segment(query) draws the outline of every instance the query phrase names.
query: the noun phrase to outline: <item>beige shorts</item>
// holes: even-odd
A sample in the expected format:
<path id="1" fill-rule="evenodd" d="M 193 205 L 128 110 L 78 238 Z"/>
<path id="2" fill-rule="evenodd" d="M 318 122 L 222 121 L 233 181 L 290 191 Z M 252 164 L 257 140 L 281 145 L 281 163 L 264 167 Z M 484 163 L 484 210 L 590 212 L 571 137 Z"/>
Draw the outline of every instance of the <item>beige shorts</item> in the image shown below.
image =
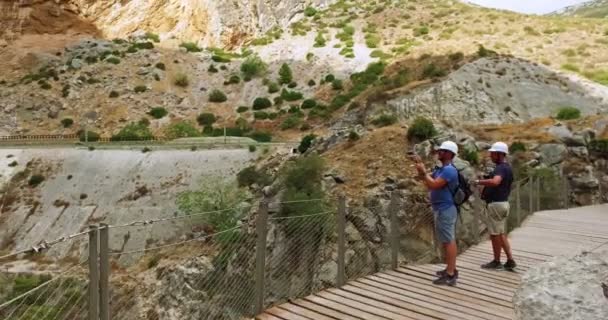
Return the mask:
<path id="1" fill-rule="evenodd" d="M 509 202 L 495 202 L 487 204 L 484 215 L 488 229 L 490 235 L 494 235 L 505 234 L 506 224 L 507 218 L 509 215 L 510 207 Z"/>

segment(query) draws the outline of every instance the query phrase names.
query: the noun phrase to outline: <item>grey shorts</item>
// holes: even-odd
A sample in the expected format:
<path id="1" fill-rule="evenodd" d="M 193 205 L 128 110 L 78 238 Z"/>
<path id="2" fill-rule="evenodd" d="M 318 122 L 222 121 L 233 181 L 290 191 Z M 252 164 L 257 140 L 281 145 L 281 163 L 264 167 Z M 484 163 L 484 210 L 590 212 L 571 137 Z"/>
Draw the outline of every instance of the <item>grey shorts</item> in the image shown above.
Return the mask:
<path id="1" fill-rule="evenodd" d="M 506 233 L 506 222 L 509 215 L 510 207 L 509 202 L 495 202 L 491 203 L 488 203 L 484 211 L 485 211 L 484 218 L 490 235 L 498 235 Z"/>
<path id="2" fill-rule="evenodd" d="M 438 238 L 441 243 L 449 243 L 455 240 L 455 227 L 458 213 L 456 207 L 452 205 L 449 209 L 434 211 L 435 229 Z"/>

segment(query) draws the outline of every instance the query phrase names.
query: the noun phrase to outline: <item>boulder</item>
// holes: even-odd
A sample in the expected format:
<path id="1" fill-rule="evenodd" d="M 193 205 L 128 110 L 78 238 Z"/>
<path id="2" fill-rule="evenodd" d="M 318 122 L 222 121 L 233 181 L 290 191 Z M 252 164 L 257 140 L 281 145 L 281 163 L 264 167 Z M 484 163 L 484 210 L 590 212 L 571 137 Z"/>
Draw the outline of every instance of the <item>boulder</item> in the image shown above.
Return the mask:
<path id="1" fill-rule="evenodd" d="M 588 149 L 586 147 L 582 146 L 577 146 L 579 147 L 568 147 L 568 153 L 575 156 L 579 158 L 583 158 L 584 159 L 588 157 L 589 155 Z"/>
<path id="2" fill-rule="evenodd" d="M 84 64 L 82 60 L 80 59 L 75 59 L 77 58 L 71 60 L 70 67 L 77 70 L 82 68 Z"/>
<path id="3" fill-rule="evenodd" d="M 477 150 L 481 151 L 485 150 L 489 150 L 491 148 L 491 144 L 490 144 L 486 142 L 475 142 Z"/>
<path id="4" fill-rule="evenodd" d="M 599 185 L 599 180 L 595 177 L 594 170 L 592 166 L 586 166 L 585 171 L 574 176 L 570 179 L 572 187 L 576 190 L 590 190 L 597 189 Z"/>
<path id="5" fill-rule="evenodd" d="M 561 123 L 558 123 L 553 126 L 547 129 L 548 133 L 554 136 L 561 141 L 564 141 L 564 139 L 568 139 L 572 137 L 573 133 L 569 130 L 567 126 Z"/>
<path id="6" fill-rule="evenodd" d="M 516 292 L 513 300 L 516 313 L 516 318 L 521 320 L 568 319 L 602 320 L 608 317 L 608 298 L 604 295 L 602 284 L 608 282 L 608 251 L 594 253 L 583 253 L 573 257 L 556 257 L 549 261 L 533 267 L 523 276 L 520 288 Z"/>
<path id="7" fill-rule="evenodd" d="M 539 147 L 540 159 L 541 162 L 549 166 L 555 165 L 561 163 L 564 159 L 567 153 L 566 145 L 561 144 L 544 144 Z"/>

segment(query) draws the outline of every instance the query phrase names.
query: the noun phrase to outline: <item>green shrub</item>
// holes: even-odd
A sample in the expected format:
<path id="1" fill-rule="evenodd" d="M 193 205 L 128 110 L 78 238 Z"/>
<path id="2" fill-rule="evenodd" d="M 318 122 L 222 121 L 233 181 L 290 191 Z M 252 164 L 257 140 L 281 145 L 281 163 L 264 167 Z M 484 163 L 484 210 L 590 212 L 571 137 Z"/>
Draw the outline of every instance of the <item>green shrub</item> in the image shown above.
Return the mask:
<path id="1" fill-rule="evenodd" d="M 280 106 L 282 105 L 284 101 L 282 97 L 280 96 L 278 96 L 273 98 L 273 102 L 275 106 Z"/>
<path id="2" fill-rule="evenodd" d="M 396 123 L 397 122 L 397 118 L 395 115 L 391 114 L 383 114 L 379 116 L 374 119 L 370 122 L 376 126 L 381 127 L 388 126 Z"/>
<path id="3" fill-rule="evenodd" d="M 272 112 L 268 114 L 268 119 L 273 120 L 274 120 L 278 117 L 278 113 L 274 112 Z"/>
<path id="4" fill-rule="evenodd" d="M 116 91 L 112 91 L 109 93 L 109 97 L 112 98 L 114 98 L 119 97 L 119 93 Z"/>
<path id="5" fill-rule="evenodd" d="M 155 66 L 156 68 L 164 71 L 165 69 L 166 71 L 166 67 L 164 63 L 160 62 L 156 63 Z"/>
<path id="6" fill-rule="evenodd" d="M 281 98 L 285 100 L 286 101 L 295 101 L 299 100 L 303 98 L 303 94 L 299 92 L 295 91 L 291 91 L 286 89 L 283 89 L 281 93 Z"/>
<path id="7" fill-rule="evenodd" d="M 160 38 L 159 35 L 151 32 L 146 32 L 145 37 L 146 38 L 153 41 L 154 42 L 158 43 L 160 42 Z"/>
<path id="8" fill-rule="evenodd" d="M 202 126 L 209 126 L 216 122 L 217 119 L 213 113 L 202 113 L 198 115 L 197 120 L 198 124 Z"/>
<path id="9" fill-rule="evenodd" d="M 317 10 L 313 7 L 309 6 L 305 8 L 304 13 L 306 17 L 312 17 L 316 15 L 317 14 Z"/>
<path id="10" fill-rule="evenodd" d="M 215 89 L 211 91 L 211 92 L 209 95 L 209 100 L 210 102 L 221 103 L 227 101 L 227 97 L 222 91 Z"/>
<path id="11" fill-rule="evenodd" d="M 256 152 L 257 148 L 256 145 L 249 145 L 248 150 L 249 148 L 249 152 Z"/>
<path id="12" fill-rule="evenodd" d="M 164 117 L 168 114 L 168 112 L 165 108 L 161 107 L 154 107 L 147 113 L 151 116 L 156 119 L 160 119 Z"/>
<path id="13" fill-rule="evenodd" d="M 343 88 L 343 84 L 342 80 L 338 79 L 336 79 L 332 81 L 332 89 L 335 90 L 342 90 Z"/>
<path id="14" fill-rule="evenodd" d="M 33 175 L 32 175 L 28 181 L 28 185 L 31 187 L 35 187 L 42 183 L 45 179 L 44 176 L 37 174 Z"/>
<path id="15" fill-rule="evenodd" d="M 259 120 L 265 120 L 269 118 L 269 116 L 267 112 L 261 111 L 256 111 L 258 112 L 254 112 L 254 119 Z"/>
<path id="16" fill-rule="evenodd" d="M 47 82 L 43 80 L 41 80 L 38 82 L 40 86 L 40 88 L 47 90 L 48 90 L 52 88 L 51 84 L 50 84 Z"/>
<path id="17" fill-rule="evenodd" d="M 291 89 L 297 87 L 297 83 L 293 81 L 291 82 L 286 86 Z"/>
<path id="18" fill-rule="evenodd" d="M 202 50 L 203 49 L 199 48 L 197 44 L 192 42 L 184 42 L 180 44 L 180 48 L 181 47 L 185 48 L 188 52 L 201 52 Z"/>
<path id="19" fill-rule="evenodd" d="M 73 119 L 69 118 L 65 118 L 61 120 L 61 123 L 64 128 L 68 128 L 72 126 L 74 122 Z"/>
<path id="20" fill-rule="evenodd" d="M 218 63 L 227 63 L 231 62 L 231 60 L 230 58 L 223 55 L 221 55 L 213 54 L 211 60 Z"/>
<path id="21" fill-rule="evenodd" d="M 414 36 L 418 37 L 424 35 L 428 35 L 430 30 L 429 29 L 427 26 L 424 26 L 414 29 Z"/>
<path id="22" fill-rule="evenodd" d="M 255 166 L 251 166 L 244 169 L 240 171 L 237 175 L 237 180 L 239 187 L 247 187 L 251 185 L 256 184 L 259 186 L 265 186 L 271 183 L 272 178 L 268 175 L 256 169 Z M 250 151 L 253 152 L 257 149 L 255 145 L 250 145 Z M 253 147 L 253 151 L 251 151 L 251 147 Z"/>
<path id="23" fill-rule="evenodd" d="M 311 80 L 308 81 L 308 86 L 309 86 L 311 87 L 316 85 L 316 82 L 315 81 L 311 79 Z"/>
<path id="24" fill-rule="evenodd" d="M 191 123 L 182 121 L 180 122 L 174 123 L 168 126 L 165 130 L 165 134 L 167 138 L 172 139 L 192 137 L 197 137 L 201 136 L 199 132 Z"/>
<path id="25" fill-rule="evenodd" d="M 481 57 L 485 57 L 494 56 L 498 54 L 494 51 L 490 50 L 486 48 L 482 45 L 480 45 L 478 49 L 478 56 Z"/>
<path id="26" fill-rule="evenodd" d="M 144 124 L 140 123 L 130 123 L 124 127 L 116 134 L 111 137 L 111 141 L 135 141 L 148 140 L 154 137 L 148 127 Z"/>
<path id="27" fill-rule="evenodd" d="M 366 44 L 368 48 L 377 48 L 381 41 L 381 39 L 378 35 L 374 34 L 367 34 L 365 37 Z"/>
<path id="28" fill-rule="evenodd" d="M 269 82 L 268 85 L 268 93 L 271 94 L 275 93 L 280 91 L 280 87 L 277 83 L 273 82 Z"/>
<path id="29" fill-rule="evenodd" d="M 105 61 L 109 63 L 117 65 L 118 64 L 120 64 L 121 60 L 119 58 L 115 57 L 110 57 L 105 60 Z"/>
<path id="30" fill-rule="evenodd" d="M 301 107 L 303 109 L 311 109 L 317 106 L 317 104 L 316 100 L 312 99 L 307 99 L 303 101 Z"/>
<path id="31" fill-rule="evenodd" d="M 148 118 L 144 117 L 143 117 L 139 120 L 138 124 L 148 127 L 150 124 L 150 120 Z"/>
<path id="32" fill-rule="evenodd" d="M 463 159 L 467 161 L 472 165 L 478 165 L 479 163 L 479 156 L 477 151 L 465 148 L 462 152 L 461 156 L 462 158 Z"/>
<path id="33" fill-rule="evenodd" d="M 326 40 L 324 36 L 320 31 L 315 38 L 315 42 L 313 46 L 318 48 L 321 47 L 325 47 L 326 45 Z"/>
<path id="34" fill-rule="evenodd" d="M 575 72 L 580 72 L 580 68 L 576 65 L 571 63 L 566 63 L 561 66 L 562 69 L 565 70 Z"/>
<path id="35" fill-rule="evenodd" d="M 204 126 L 202 132 L 203 136 L 213 136 L 214 130 L 213 126 L 209 125 L 211 126 Z"/>
<path id="36" fill-rule="evenodd" d="M 560 108 L 557 114 L 556 118 L 559 120 L 571 120 L 580 118 L 581 114 L 580 110 L 574 107 L 562 107 L 564 108 Z"/>
<path id="37" fill-rule="evenodd" d="M 189 79 L 187 75 L 183 73 L 177 73 L 174 80 L 174 84 L 181 87 L 187 87 L 189 84 Z"/>
<path id="38" fill-rule="evenodd" d="M 588 147 L 590 151 L 599 153 L 604 154 L 608 154 L 608 139 L 595 139 L 597 140 L 593 140 L 589 143 L 589 147 Z"/>
<path id="39" fill-rule="evenodd" d="M 360 135 L 355 131 L 350 131 L 349 136 L 348 134 L 348 139 L 351 141 L 356 141 L 360 139 Z"/>
<path id="40" fill-rule="evenodd" d="M 216 73 L 220 71 L 218 70 L 213 64 L 209 66 L 208 71 L 210 73 Z"/>
<path id="41" fill-rule="evenodd" d="M 254 109 L 252 110 L 262 110 L 268 108 L 269 108 L 272 106 L 272 102 L 267 98 L 259 97 L 254 100 L 252 108 Z"/>
<path id="42" fill-rule="evenodd" d="M 301 153 L 305 153 L 312 145 L 313 141 L 315 140 L 317 136 L 313 134 L 310 134 L 303 137 L 298 147 L 298 151 Z"/>
<path id="43" fill-rule="evenodd" d="M 151 42 L 140 42 L 132 44 L 132 47 L 136 47 L 135 48 L 144 50 L 148 49 L 152 49 L 154 48 L 154 44 Z"/>
<path id="44" fill-rule="evenodd" d="M 265 64 L 260 57 L 256 55 L 252 55 L 247 58 L 241 65 L 240 69 L 244 76 L 251 78 L 261 75 L 266 72 L 267 68 L 266 62 Z"/>
<path id="45" fill-rule="evenodd" d="M 423 70 L 423 77 L 426 78 L 433 78 L 446 76 L 447 72 L 439 67 L 432 63 L 426 66 Z"/>
<path id="46" fill-rule="evenodd" d="M 279 84 L 288 84 L 292 82 L 293 80 L 293 76 L 292 71 L 288 64 L 284 63 L 283 63 L 279 71 Z"/>
<path id="47" fill-rule="evenodd" d="M 417 117 L 414 121 L 408 130 L 407 135 L 410 139 L 415 139 L 421 141 L 431 138 L 437 134 L 437 132 L 431 120 L 427 119 L 423 117 Z"/>
<path id="48" fill-rule="evenodd" d="M 147 87 L 144 85 L 139 85 L 135 87 L 134 90 L 135 93 L 141 93 L 147 91 Z"/>
<path id="49" fill-rule="evenodd" d="M 249 137 L 257 141 L 258 142 L 271 142 L 272 140 L 272 134 L 268 132 L 259 131 L 255 131 L 251 133 L 250 132 Z"/>
<path id="50" fill-rule="evenodd" d="M 509 149 L 510 149 L 510 153 L 514 154 L 515 153 L 520 152 L 524 152 L 526 151 L 526 147 L 524 143 L 517 141 L 516 141 L 512 143 Z"/>
<path id="51" fill-rule="evenodd" d="M 283 121 L 283 123 L 281 123 L 280 127 L 282 130 L 286 130 L 291 129 L 297 127 L 301 124 L 301 118 L 296 114 L 292 114 Z"/>
<path id="52" fill-rule="evenodd" d="M 237 75 L 231 75 L 229 79 L 223 83 L 226 85 L 235 84 L 241 83 L 240 82 L 241 80 L 239 76 Z"/>
<path id="53" fill-rule="evenodd" d="M 461 52 L 457 52 L 449 55 L 449 59 L 452 61 L 456 62 L 460 61 L 464 59 L 464 54 Z"/>
<path id="54" fill-rule="evenodd" d="M 249 109 L 249 107 L 245 106 L 239 106 L 237 109 L 237 113 L 243 113 L 248 111 Z"/>

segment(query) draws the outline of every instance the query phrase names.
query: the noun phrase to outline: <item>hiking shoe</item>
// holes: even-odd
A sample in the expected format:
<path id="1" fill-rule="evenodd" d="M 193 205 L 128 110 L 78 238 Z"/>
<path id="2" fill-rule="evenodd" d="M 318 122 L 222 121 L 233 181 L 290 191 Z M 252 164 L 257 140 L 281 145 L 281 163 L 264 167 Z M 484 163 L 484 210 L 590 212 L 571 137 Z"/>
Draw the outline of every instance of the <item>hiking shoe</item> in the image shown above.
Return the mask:
<path id="1" fill-rule="evenodd" d="M 438 277 L 442 277 L 447 275 L 447 269 L 445 269 L 443 270 L 437 271 L 436 274 Z M 455 270 L 455 273 L 454 275 L 457 279 L 458 277 L 458 270 Z"/>
<path id="2" fill-rule="evenodd" d="M 516 268 L 517 265 L 515 261 L 513 260 L 507 260 L 507 262 L 503 265 L 504 269 L 511 271 Z"/>
<path id="3" fill-rule="evenodd" d="M 498 261 L 494 260 L 490 262 L 482 265 L 481 266 L 482 269 L 501 269 L 502 267 L 502 263 L 501 265 L 500 261 Z"/>
<path id="4" fill-rule="evenodd" d="M 457 275 L 455 274 L 452 276 L 447 275 L 447 272 L 445 275 L 433 281 L 433 284 L 438 285 L 444 285 L 451 286 L 455 286 L 457 281 Z"/>

